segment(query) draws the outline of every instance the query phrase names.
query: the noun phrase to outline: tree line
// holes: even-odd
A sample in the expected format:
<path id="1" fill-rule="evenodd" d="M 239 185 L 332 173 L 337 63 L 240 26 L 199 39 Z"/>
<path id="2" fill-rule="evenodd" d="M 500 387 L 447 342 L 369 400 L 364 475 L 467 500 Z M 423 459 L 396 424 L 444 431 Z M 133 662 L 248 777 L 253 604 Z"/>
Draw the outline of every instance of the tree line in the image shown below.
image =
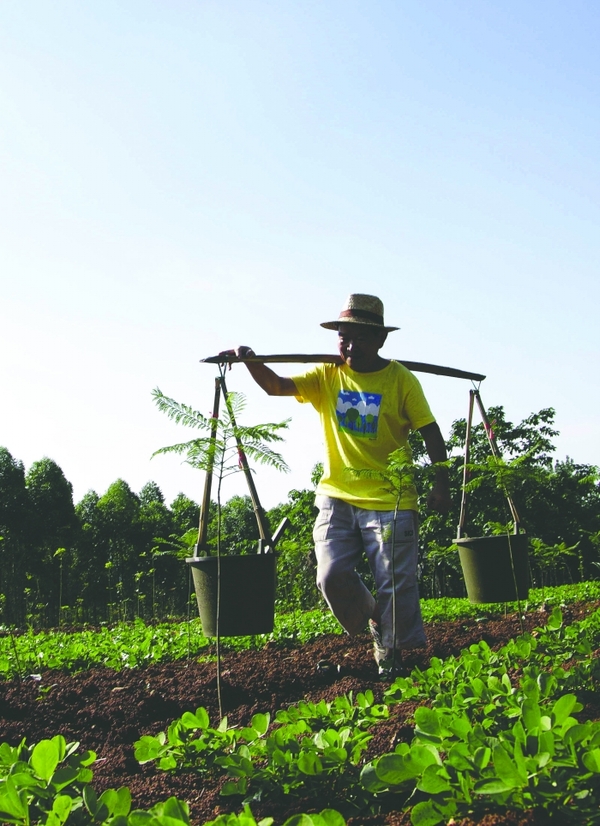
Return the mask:
<path id="1" fill-rule="evenodd" d="M 22 627 L 111 622 L 139 617 L 150 619 L 186 616 L 189 610 L 195 612 L 185 557 L 191 555 L 198 531 L 199 505 L 181 492 L 168 506 L 157 484 L 150 481 L 136 494 L 123 479 L 115 481 L 102 496 L 92 490 L 74 505 L 71 484 L 55 461 L 43 457 L 28 469 L 5 448 L 0 448 L 0 624 Z M 532 583 L 539 586 L 596 578 L 600 572 L 600 491 L 598 467 L 554 458 L 554 409 L 541 410 L 516 425 L 508 421 L 502 406 L 488 410 L 497 441 L 507 462 L 518 458 L 525 472 L 514 494 L 531 544 Z M 445 517 L 427 510 L 425 502 L 428 483 L 425 472 L 421 485 L 420 586 L 423 597 L 459 596 L 465 593 L 457 554 L 451 543 L 456 533 L 462 489 L 462 456 L 467 428 L 464 418 L 453 423 L 448 439 L 450 480 L 453 498 L 453 509 Z M 285 515 L 293 525 L 278 545 L 278 608 L 284 610 L 313 608 L 321 601 L 314 584 L 314 556 L 312 550 L 312 526 L 316 514 L 314 489 L 321 471 L 316 465 L 311 489 L 289 491 L 287 501 L 266 512 L 273 531 Z M 221 509 L 221 543 L 224 553 L 253 553 L 257 549 L 258 533 L 250 498 L 234 495 Z M 511 518 L 502 495 L 492 483 L 484 482 L 468 496 L 468 535 L 475 536 L 506 529 Z M 484 462 L 490 450 L 483 424 L 472 430 L 471 455 L 474 462 Z M 418 433 L 411 435 L 411 447 L 416 464 L 426 467 L 424 447 Z M 210 510 L 209 545 L 217 543 L 216 507 Z M 365 564 L 361 570 L 367 582 L 370 576 Z"/>

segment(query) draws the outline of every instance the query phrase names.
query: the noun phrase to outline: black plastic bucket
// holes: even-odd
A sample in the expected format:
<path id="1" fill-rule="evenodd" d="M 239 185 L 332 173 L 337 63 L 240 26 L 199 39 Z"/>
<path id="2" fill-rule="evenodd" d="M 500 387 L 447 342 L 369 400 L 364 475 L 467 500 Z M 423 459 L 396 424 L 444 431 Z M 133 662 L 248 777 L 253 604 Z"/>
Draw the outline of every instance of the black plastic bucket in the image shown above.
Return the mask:
<path id="1" fill-rule="evenodd" d="M 510 534 L 471 538 L 467 537 L 454 540 L 459 549 L 459 555 L 469 599 L 473 603 L 494 603 L 509 602 L 528 597 L 530 582 L 528 558 L 528 538 L 526 534 Z M 514 575 L 512 570 L 510 554 L 511 549 L 514 565 Z"/>
<path id="2" fill-rule="evenodd" d="M 220 557 L 221 583 L 219 629 L 220 636 L 240 636 L 269 633 L 274 629 L 275 576 L 275 555 L 271 553 Z M 186 562 L 191 565 L 196 596 L 204 635 L 208 637 L 217 636 L 217 601 L 218 583 L 217 570 L 218 560 L 216 556 L 187 558 Z"/>

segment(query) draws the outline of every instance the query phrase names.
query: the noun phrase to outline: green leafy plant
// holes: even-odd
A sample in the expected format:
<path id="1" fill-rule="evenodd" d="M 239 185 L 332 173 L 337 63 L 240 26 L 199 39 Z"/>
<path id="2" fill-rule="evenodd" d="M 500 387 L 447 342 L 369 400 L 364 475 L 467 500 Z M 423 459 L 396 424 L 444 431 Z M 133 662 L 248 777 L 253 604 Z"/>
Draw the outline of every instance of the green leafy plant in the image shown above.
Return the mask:
<path id="1" fill-rule="evenodd" d="M 284 822 L 283 826 L 345 826 L 346 822 L 340 813 L 334 810 L 328 809 L 320 813 L 302 814 L 293 815 Z M 250 808 L 247 804 L 241 814 L 228 814 L 220 815 L 214 820 L 208 822 L 203 826 L 271 826 L 274 822 L 273 818 L 267 817 L 257 822 L 253 816 Z"/>
<path id="2" fill-rule="evenodd" d="M 173 771 L 191 767 L 200 773 L 227 774 L 231 779 L 223 784 L 221 793 L 225 796 L 239 796 L 248 801 L 281 794 L 294 794 L 310 785 L 326 783 L 334 791 L 340 782 L 344 789 L 351 774 L 355 775 L 355 792 L 345 792 L 348 802 L 359 793 L 357 767 L 371 737 L 369 728 L 388 715 L 387 706 L 375 702 L 372 691 L 357 694 L 356 701 L 351 693 L 337 698 L 332 702 L 311 703 L 304 701 L 285 710 L 278 711 L 273 724 L 269 714 L 255 714 L 249 725 L 243 728 L 229 728 L 225 717 L 217 729 L 211 728 L 206 710 L 200 707 L 195 713 L 187 712 L 157 736 L 145 736 L 135 743 L 135 756 L 141 762 L 155 762 L 160 769 Z"/>
<path id="3" fill-rule="evenodd" d="M 159 409 L 175 422 L 191 428 L 206 431 L 207 435 L 185 442 L 158 449 L 153 455 L 172 453 L 185 456 L 185 462 L 196 468 L 204 470 L 210 476 L 217 475 L 217 558 L 221 556 L 222 513 L 221 496 L 222 485 L 225 478 L 242 470 L 247 473 L 250 485 L 251 481 L 247 457 L 264 465 L 287 471 L 288 467 L 280 454 L 272 448 L 271 444 L 283 441 L 278 431 L 287 428 L 289 421 L 248 426 L 243 426 L 238 423 L 239 414 L 244 410 L 245 402 L 243 395 L 235 393 L 225 393 L 224 373 L 221 366 L 221 376 L 217 383 L 216 405 L 221 391 L 225 396 L 225 409 L 221 417 L 214 415 L 209 418 L 191 407 L 166 396 L 157 387 L 153 392 L 154 399 Z M 219 626 L 217 609 L 216 645 L 217 649 L 217 692 L 220 715 L 222 715 L 221 678 L 221 652 Z M 199 532 L 198 549 L 204 540 L 203 535 L 209 514 L 203 513 Z M 257 506 L 256 519 L 261 522 L 261 514 Z M 218 595 L 217 604 L 221 601 Z"/>
<path id="4" fill-rule="evenodd" d="M 14 824 L 28 824 L 42 822 L 55 826 L 61 826 L 69 819 L 80 824 L 121 822 L 130 812 L 131 796 L 128 789 L 107 790 L 98 798 L 90 785 L 93 775 L 90 768 L 97 756 L 92 752 L 76 753 L 78 743 L 67 743 L 60 734 L 50 739 L 41 741 L 29 748 L 24 740 L 15 748 L 5 743 L 0 746 L 0 818 L 2 822 Z"/>
<path id="5" fill-rule="evenodd" d="M 383 756 L 364 768 L 360 778 L 366 790 L 377 796 L 392 795 L 400 805 L 411 806 L 411 820 L 414 825 L 446 823 L 449 818 L 481 813 L 491 805 L 517 808 L 542 807 L 569 822 L 579 823 L 584 812 L 590 819 L 584 822 L 593 824 L 600 800 L 600 723 L 581 723 L 572 715 L 583 708 L 574 693 L 565 693 L 565 688 L 594 689 L 599 673 L 593 654 L 600 635 L 599 611 L 580 623 L 565 627 L 560 610 L 555 608 L 546 626 L 535 633 L 522 635 L 494 653 L 484 642 L 472 646 L 459 657 L 442 661 L 434 658 L 426 672 L 413 671 L 410 678 L 397 681 L 385 694 L 387 701 L 428 698 L 432 707 L 419 707 L 415 713 L 415 738 L 411 744 L 401 743 L 392 754 Z M 523 676 L 517 685 L 511 676 L 521 667 Z M 572 667 L 563 667 L 567 659 Z"/>
<path id="6" fill-rule="evenodd" d="M 530 548 L 532 557 L 534 562 L 539 568 L 541 572 L 542 582 L 542 589 L 547 584 L 548 576 L 553 573 L 556 576 L 557 571 L 561 568 L 565 568 L 568 575 L 568 568 L 566 564 L 566 558 L 576 556 L 580 541 L 568 547 L 565 542 L 555 543 L 551 545 L 538 538 L 532 538 L 530 541 Z"/>
<path id="7" fill-rule="evenodd" d="M 225 409 L 221 417 L 207 417 L 191 407 L 166 396 L 157 387 L 153 392 L 153 397 L 158 409 L 176 423 L 194 429 L 206 431 L 208 435 L 159 449 L 154 452 L 153 456 L 172 453 L 185 456 L 185 462 L 195 468 L 203 470 L 212 470 L 216 468 L 220 480 L 240 471 L 237 440 L 241 441 L 244 451 L 250 460 L 284 471 L 289 469 L 281 455 L 269 446 L 282 440 L 280 432 L 288 427 L 289 419 L 279 423 L 269 423 L 249 426 L 240 424 L 236 421 L 245 408 L 245 397 L 239 393 L 231 392 L 227 393 Z M 216 427 L 216 436 L 212 437 L 211 430 Z"/>
<path id="8" fill-rule="evenodd" d="M 516 808 L 543 807 L 554 813 L 560 812 L 564 822 L 581 822 L 581 814 L 597 815 L 600 790 L 600 723 L 580 724 L 571 714 L 582 708 L 573 694 L 567 694 L 550 703 L 540 703 L 540 688 L 533 681 L 525 687 L 525 697 L 515 708 L 511 716 L 517 720 L 508 728 L 486 726 L 474 722 L 464 713 L 421 707 L 415 713 L 415 739 L 411 745 L 401 744 L 394 753 L 382 757 L 363 771 L 363 784 L 372 793 L 390 792 L 412 801 L 411 821 L 414 825 L 446 823 L 450 818 L 468 815 L 481 815 L 490 803 Z"/>

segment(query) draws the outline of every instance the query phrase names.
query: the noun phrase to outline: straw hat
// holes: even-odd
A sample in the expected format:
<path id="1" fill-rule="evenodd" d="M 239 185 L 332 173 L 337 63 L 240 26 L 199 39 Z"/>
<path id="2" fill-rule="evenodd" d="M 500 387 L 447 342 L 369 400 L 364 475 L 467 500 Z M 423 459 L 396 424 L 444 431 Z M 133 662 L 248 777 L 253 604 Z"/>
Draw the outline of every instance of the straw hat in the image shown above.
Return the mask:
<path id="1" fill-rule="evenodd" d="M 382 301 L 376 296 L 361 294 L 351 294 L 348 298 L 339 316 L 338 320 L 329 322 L 322 323 L 321 326 L 327 329 L 338 330 L 340 323 L 353 324 L 361 324 L 381 329 L 387 332 L 398 330 L 398 327 L 384 325 L 384 309 Z"/>

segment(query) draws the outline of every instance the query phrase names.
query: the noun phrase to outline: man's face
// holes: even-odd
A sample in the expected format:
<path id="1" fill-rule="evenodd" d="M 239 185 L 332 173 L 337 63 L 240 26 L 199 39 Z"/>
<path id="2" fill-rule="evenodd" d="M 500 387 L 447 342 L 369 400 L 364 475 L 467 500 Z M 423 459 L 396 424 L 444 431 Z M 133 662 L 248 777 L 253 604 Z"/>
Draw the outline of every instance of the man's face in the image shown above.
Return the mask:
<path id="1" fill-rule="evenodd" d="M 338 328 L 338 349 L 343 360 L 350 368 L 358 372 L 368 372 L 378 368 L 378 351 L 383 345 L 387 336 L 386 332 L 375 327 L 359 324 L 342 324 Z"/>

